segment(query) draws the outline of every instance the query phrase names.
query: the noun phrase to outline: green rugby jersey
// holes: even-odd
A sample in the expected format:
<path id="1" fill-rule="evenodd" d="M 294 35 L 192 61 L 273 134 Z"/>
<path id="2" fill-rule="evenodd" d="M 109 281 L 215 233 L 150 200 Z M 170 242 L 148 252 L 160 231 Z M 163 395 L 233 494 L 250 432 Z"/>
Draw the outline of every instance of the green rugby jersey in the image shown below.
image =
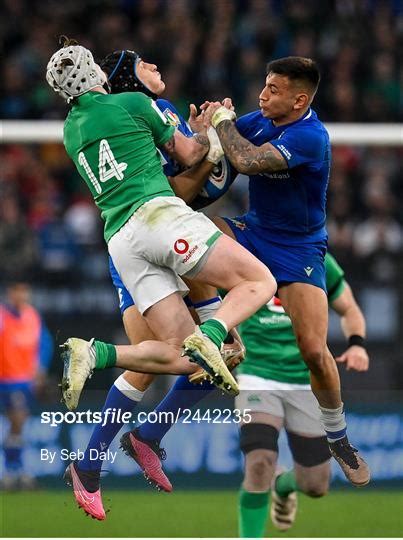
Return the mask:
<path id="1" fill-rule="evenodd" d="M 240 325 L 238 329 L 246 347 L 246 358 L 237 369 L 238 374 L 247 374 L 282 382 L 298 384 L 310 384 L 309 371 L 301 355 L 294 335 L 290 318 L 286 314 L 278 299 L 274 298 L 251 317 Z M 325 257 L 326 279 L 329 303 L 333 301 L 340 296 L 345 287 L 344 272 L 333 257 L 328 252 Z"/>
<path id="2" fill-rule="evenodd" d="M 68 154 L 74 162 L 78 171 L 87 184 L 105 222 L 104 236 L 107 242 L 126 222 L 137 209 L 147 201 L 159 196 L 173 196 L 174 194 L 166 177 L 163 173 L 160 156 L 157 147 L 166 143 L 172 136 L 175 130 L 160 111 L 152 99 L 141 93 L 124 93 L 113 95 L 96 92 L 87 92 L 75 101 L 66 119 L 64 126 L 64 144 Z"/>

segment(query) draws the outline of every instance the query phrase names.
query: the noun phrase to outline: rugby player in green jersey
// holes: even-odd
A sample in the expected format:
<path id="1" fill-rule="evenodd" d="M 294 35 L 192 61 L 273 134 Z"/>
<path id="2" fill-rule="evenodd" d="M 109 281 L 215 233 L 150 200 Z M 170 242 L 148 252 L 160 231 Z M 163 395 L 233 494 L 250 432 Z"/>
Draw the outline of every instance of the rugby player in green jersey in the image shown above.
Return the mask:
<path id="1" fill-rule="evenodd" d="M 264 537 L 268 515 L 269 495 L 271 488 L 271 519 L 276 528 L 283 531 L 291 527 L 296 517 L 298 490 L 312 497 L 321 497 L 328 491 L 330 474 L 330 454 L 325 432 L 321 423 L 318 403 L 310 388 L 309 371 L 297 346 L 290 319 L 277 299 L 273 299 L 254 315 L 240 325 L 239 330 L 246 347 L 246 358 L 238 368 L 239 395 L 236 399 L 236 407 L 249 412 L 251 421 L 242 425 L 240 442 L 245 458 L 245 473 L 239 501 L 239 532 L 241 537 Z M 369 363 L 368 356 L 364 346 L 365 320 L 344 277 L 343 271 L 331 255 L 327 254 L 325 258 L 326 276 L 329 304 L 340 316 L 342 329 L 348 341 L 348 349 L 337 360 L 346 364 L 347 369 L 366 372 Z M 294 469 L 286 472 L 276 472 L 279 432 L 284 426 L 294 462 Z"/>
<path id="2" fill-rule="evenodd" d="M 105 89 L 106 77 L 88 49 L 66 39 L 63 47 L 54 54 L 48 63 L 46 77 L 50 86 L 72 105 L 64 126 L 64 146 L 91 192 L 105 222 L 105 239 L 117 271 L 157 339 L 144 342 L 136 346 L 115 346 L 95 340 L 90 342 L 72 337 L 65 344 L 65 370 L 62 383 L 63 397 L 69 409 L 76 408 L 85 382 L 93 370 L 115 366 L 147 373 L 190 373 L 194 368 L 181 354 L 205 368 L 217 386 L 230 393 L 237 394 L 237 385 L 218 351 L 229 330 L 250 316 L 273 296 L 276 288 L 275 280 L 267 268 L 245 249 L 224 234 L 204 215 L 193 211 L 180 199 L 176 197 L 162 169 L 157 147 L 165 148 L 180 159 L 186 138 L 173 128 L 149 97 L 139 92 L 110 95 Z M 193 278 L 230 291 L 215 317 L 195 329 L 194 323 L 181 297 L 188 290 L 181 277 Z"/>

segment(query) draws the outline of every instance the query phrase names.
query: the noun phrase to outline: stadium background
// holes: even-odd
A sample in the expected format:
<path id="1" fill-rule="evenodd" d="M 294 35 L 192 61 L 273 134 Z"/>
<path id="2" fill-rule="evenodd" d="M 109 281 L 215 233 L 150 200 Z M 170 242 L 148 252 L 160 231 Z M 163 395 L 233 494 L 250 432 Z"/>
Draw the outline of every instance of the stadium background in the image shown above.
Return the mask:
<path id="1" fill-rule="evenodd" d="M 0 98 L 0 118 L 9 120 L 64 119 L 66 107 L 44 82 L 44 69 L 61 33 L 69 35 L 95 52 L 97 59 L 115 49 L 130 48 L 140 52 L 145 59 L 157 63 L 167 85 L 166 95 L 186 117 L 189 103 L 232 95 L 238 115 L 256 108 L 256 98 L 262 86 L 266 61 L 291 54 L 314 57 L 322 67 L 323 79 L 314 106 L 324 122 L 402 122 L 401 49 L 403 27 L 403 7 L 400 0 L 293 1 L 259 0 L 200 0 L 44 1 L 6 0 L 2 3 L 0 23 L 2 88 Z M 373 486 L 358 494 L 342 482 L 335 467 L 334 493 L 318 502 L 302 498 L 300 518 L 292 534 L 303 536 L 398 536 L 403 530 L 403 519 L 396 509 L 402 505 L 403 463 L 403 323 L 403 260 L 402 149 L 397 142 L 390 146 L 335 146 L 328 201 L 329 248 L 343 266 L 367 319 L 371 370 L 365 374 L 347 373 L 341 368 L 353 439 L 365 452 L 374 472 Z M 119 343 L 124 339 L 116 295 L 110 284 L 101 222 L 82 183 L 60 144 L 0 144 L 0 289 L 16 271 L 31 275 L 35 302 L 59 344 L 68 335 L 96 336 Z M 25 432 L 31 443 L 25 459 L 39 479 L 42 490 L 36 494 L 2 494 L 4 535 L 57 536 L 236 536 L 236 491 L 240 481 L 242 462 L 237 449 L 236 425 L 177 425 L 167 437 L 167 468 L 178 490 L 171 498 L 143 491 L 143 484 L 130 463 L 122 455 L 104 482 L 112 511 L 106 524 L 88 523 L 74 507 L 69 491 L 59 491 L 63 463 L 59 461 L 53 468 L 39 460 L 39 448 L 83 447 L 88 435 L 88 426 L 48 428 L 34 415 Z M 242 181 L 209 211 L 226 215 L 237 215 L 247 204 L 247 185 Z M 110 372 L 94 377 L 82 408 L 99 409 L 104 395 L 117 373 Z M 35 410 L 59 410 L 57 382 L 62 368 L 56 355 L 51 370 L 52 381 Z M 152 408 L 172 381 L 164 377 L 148 392 L 144 407 Z M 336 321 L 330 320 L 330 347 L 338 354 L 345 345 Z M 14 518 L 21 505 L 31 508 L 23 522 Z M 184 516 L 197 510 L 197 522 Z M 199 490 L 183 496 L 181 489 Z M 136 508 L 131 515 L 126 506 Z"/>

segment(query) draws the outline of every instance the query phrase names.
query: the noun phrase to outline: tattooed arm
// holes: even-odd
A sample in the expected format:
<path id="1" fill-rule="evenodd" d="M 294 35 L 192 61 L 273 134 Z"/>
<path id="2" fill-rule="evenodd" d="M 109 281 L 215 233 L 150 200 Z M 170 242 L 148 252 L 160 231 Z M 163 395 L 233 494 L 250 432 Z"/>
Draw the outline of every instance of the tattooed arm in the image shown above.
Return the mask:
<path id="1" fill-rule="evenodd" d="M 187 137 L 177 130 L 176 129 L 174 134 L 162 148 L 174 159 L 183 165 L 189 167 L 194 165 L 200 162 L 209 150 L 209 142 L 207 136 L 200 133 L 195 135 L 192 137 Z"/>
<path id="2" fill-rule="evenodd" d="M 217 125 L 216 130 L 225 153 L 233 165 L 240 173 L 247 174 L 255 174 L 263 172 L 271 172 L 288 169 L 287 162 L 280 152 L 270 143 L 266 143 L 261 146 L 256 146 L 240 135 L 234 123 L 229 120 L 224 120 Z"/>

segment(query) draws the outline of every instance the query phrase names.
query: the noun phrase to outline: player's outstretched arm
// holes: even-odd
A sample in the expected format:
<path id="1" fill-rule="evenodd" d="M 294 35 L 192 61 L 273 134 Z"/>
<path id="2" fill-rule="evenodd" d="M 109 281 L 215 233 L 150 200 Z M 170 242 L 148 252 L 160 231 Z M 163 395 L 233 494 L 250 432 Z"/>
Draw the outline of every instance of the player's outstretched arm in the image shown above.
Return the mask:
<path id="1" fill-rule="evenodd" d="M 263 172 L 271 172 L 288 169 L 287 162 L 280 152 L 270 143 L 266 143 L 261 146 L 256 146 L 240 135 L 234 123 L 236 113 L 217 102 L 211 103 L 205 111 L 205 121 L 207 126 L 210 124 L 215 127 L 226 156 L 228 157 L 232 164 L 240 173 L 247 174 L 257 174 Z"/>
<path id="2" fill-rule="evenodd" d="M 366 350 L 364 346 L 364 340 L 366 333 L 366 325 L 364 316 L 354 297 L 350 286 L 346 283 L 343 292 L 335 300 L 331 302 L 331 307 L 337 312 L 340 317 L 340 321 L 343 332 L 348 341 L 349 345 L 345 352 L 335 360 L 339 362 L 345 363 L 347 370 L 352 369 L 359 371 L 367 371 L 369 366 L 369 358 Z"/>

